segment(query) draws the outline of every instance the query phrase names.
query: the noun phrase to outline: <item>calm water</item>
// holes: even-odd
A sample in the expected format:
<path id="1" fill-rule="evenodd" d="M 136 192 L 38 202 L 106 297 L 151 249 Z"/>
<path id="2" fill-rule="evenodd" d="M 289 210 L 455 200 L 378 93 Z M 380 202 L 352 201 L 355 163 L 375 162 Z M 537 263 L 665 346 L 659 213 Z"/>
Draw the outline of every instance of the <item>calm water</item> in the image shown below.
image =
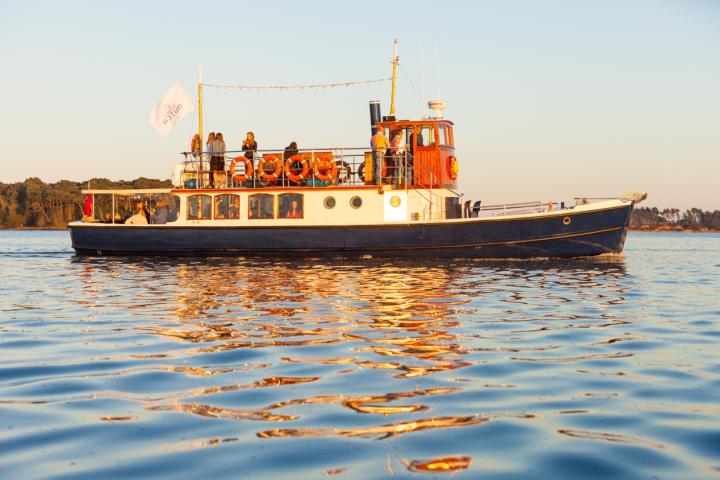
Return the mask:
<path id="1" fill-rule="evenodd" d="M 148 478 L 157 477 L 412 478 L 720 478 L 720 235 L 630 233 L 624 256 L 594 260 L 474 262 L 400 261 L 275 261 L 232 259 L 179 259 L 77 258 L 70 249 L 68 232 L 0 232 L 0 478 Z"/>

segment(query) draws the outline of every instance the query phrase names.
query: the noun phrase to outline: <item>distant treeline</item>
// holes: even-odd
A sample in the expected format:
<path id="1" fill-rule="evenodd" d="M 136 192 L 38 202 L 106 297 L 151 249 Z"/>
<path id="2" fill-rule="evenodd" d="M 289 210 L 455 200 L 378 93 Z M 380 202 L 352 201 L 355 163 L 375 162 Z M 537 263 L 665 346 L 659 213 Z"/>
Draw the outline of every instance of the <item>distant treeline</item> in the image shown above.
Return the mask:
<path id="1" fill-rule="evenodd" d="M 720 210 L 711 211 L 706 211 L 696 208 L 692 208 L 682 212 L 678 209 L 672 208 L 668 208 L 660 210 L 654 207 L 636 207 L 633 211 L 630 223 L 630 228 L 642 230 L 657 230 L 680 231 L 684 230 L 701 231 L 720 231 Z"/>
<path id="2" fill-rule="evenodd" d="M 102 178 L 96 178 L 83 182 L 74 182 L 65 180 L 54 183 L 46 184 L 42 180 L 33 177 L 22 182 L 7 184 L 0 182 L 0 228 L 65 228 L 68 222 L 82 218 L 83 201 L 81 190 L 89 187 L 95 189 L 166 188 L 171 187 L 171 181 L 142 178 L 130 181 L 113 181 Z"/>

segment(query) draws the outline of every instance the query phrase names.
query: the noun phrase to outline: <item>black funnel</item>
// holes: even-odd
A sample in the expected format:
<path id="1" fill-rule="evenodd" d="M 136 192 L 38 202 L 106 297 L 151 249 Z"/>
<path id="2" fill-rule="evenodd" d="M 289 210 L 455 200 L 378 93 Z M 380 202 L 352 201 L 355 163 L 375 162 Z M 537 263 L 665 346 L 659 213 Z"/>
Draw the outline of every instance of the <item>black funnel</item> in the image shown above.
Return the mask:
<path id="1" fill-rule="evenodd" d="M 377 123 L 381 121 L 381 112 L 380 101 L 374 100 L 369 102 L 370 115 L 371 127 L 371 133 L 373 136 L 376 132 L 376 127 Z"/>

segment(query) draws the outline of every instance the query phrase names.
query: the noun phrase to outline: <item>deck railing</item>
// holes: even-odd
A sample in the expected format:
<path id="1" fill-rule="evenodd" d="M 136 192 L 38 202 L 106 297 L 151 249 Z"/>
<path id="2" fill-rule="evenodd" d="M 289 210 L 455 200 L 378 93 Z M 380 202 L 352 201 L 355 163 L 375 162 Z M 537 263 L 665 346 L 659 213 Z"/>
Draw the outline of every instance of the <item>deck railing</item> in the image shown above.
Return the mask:
<path id="1" fill-rule="evenodd" d="M 430 195 L 432 186 L 436 182 L 433 171 L 426 166 L 419 158 L 414 159 L 408 151 L 398 155 L 385 155 L 386 168 L 382 179 L 374 179 L 369 183 L 365 178 L 372 178 L 375 172 L 366 172 L 366 165 L 373 165 L 365 160 L 372 154 L 367 148 L 354 147 L 352 148 L 330 148 L 298 149 L 296 154 L 307 159 L 318 158 L 329 158 L 335 163 L 336 173 L 331 182 L 317 178 L 311 160 L 308 175 L 300 182 L 294 182 L 285 172 L 285 163 L 284 152 L 277 149 L 254 151 L 252 157 L 253 175 L 241 182 L 235 181 L 230 173 L 230 165 L 238 157 L 244 159 L 245 151 L 226 151 L 223 156 L 224 164 L 218 187 L 237 188 L 253 188 L 269 186 L 292 187 L 296 186 L 313 187 L 324 187 L 329 185 L 352 186 L 371 184 L 391 185 L 397 188 L 404 188 L 411 185 L 426 190 Z M 181 181 L 183 188 L 192 189 L 208 188 L 211 184 L 210 177 L 212 173 L 210 169 L 211 154 L 206 152 L 199 153 L 183 152 L 182 173 Z M 261 161 L 265 155 L 273 155 L 282 159 L 283 165 L 277 179 L 269 181 L 262 179 L 258 170 Z M 430 181 L 429 185 L 422 184 L 413 171 L 423 172 Z M 245 175 L 245 166 L 243 161 L 236 163 L 236 173 Z M 459 197 L 458 192 L 452 192 Z"/>
<path id="2" fill-rule="evenodd" d="M 488 205 L 484 205 L 479 201 L 466 201 L 463 206 L 463 217 L 492 217 L 508 215 L 513 215 L 533 213 L 538 213 L 565 209 L 565 202 L 548 202 L 536 201 L 504 204 Z"/>
<path id="3" fill-rule="evenodd" d="M 317 173 L 313 171 L 312 159 L 321 157 L 325 158 L 329 157 L 335 164 L 336 174 L 331 183 L 336 185 L 354 186 L 366 184 L 364 168 L 367 148 L 330 148 L 298 149 L 296 154 L 309 160 L 309 171 L 306 177 L 299 182 L 295 182 L 285 175 L 285 163 L 284 152 L 278 149 L 253 151 L 252 162 L 253 174 L 242 182 L 235 181 L 230 174 L 230 165 L 238 156 L 244 159 L 245 151 L 226 151 L 223 156 L 224 162 L 224 169 L 220 176 L 219 187 L 234 188 L 254 188 L 268 186 L 277 186 L 290 187 L 294 186 L 317 187 L 327 186 L 330 182 L 318 178 Z M 182 180 L 183 187 L 193 189 L 208 188 L 211 183 L 210 154 L 206 152 L 201 153 L 183 152 L 184 159 L 183 163 Z M 263 180 L 258 169 L 261 161 L 265 155 L 278 156 L 283 165 L 277 178 L 270 181 Z M 236 174 L 245 175 L 245 166 L 243 162 L 237 162 Z"/>

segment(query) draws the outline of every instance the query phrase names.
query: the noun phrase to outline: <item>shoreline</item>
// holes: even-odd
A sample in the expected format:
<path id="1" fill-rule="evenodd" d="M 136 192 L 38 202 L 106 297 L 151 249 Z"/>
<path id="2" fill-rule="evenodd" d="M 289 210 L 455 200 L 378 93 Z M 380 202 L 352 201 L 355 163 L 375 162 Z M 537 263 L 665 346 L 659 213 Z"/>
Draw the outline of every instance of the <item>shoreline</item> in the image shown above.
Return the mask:
<path id="1" fill-rule="evenodd" d="M 0 231 L 57 231 L 68 230 L 68 227 L 21 227 L 17 228 L 0 228 Z"/>
<path id="2" fill-rule="evenodd" d="M 707 234 L 720 233 L 720 230 L 714 230 L 707 228 L 694 229 L 682 228 L 676 228 L 665 226 L 658 227 L 651 228 L 645 227 L 629 227 L 628 230 L 632 232 L 641 232 L 664 233 L 696 233 Z"/>

